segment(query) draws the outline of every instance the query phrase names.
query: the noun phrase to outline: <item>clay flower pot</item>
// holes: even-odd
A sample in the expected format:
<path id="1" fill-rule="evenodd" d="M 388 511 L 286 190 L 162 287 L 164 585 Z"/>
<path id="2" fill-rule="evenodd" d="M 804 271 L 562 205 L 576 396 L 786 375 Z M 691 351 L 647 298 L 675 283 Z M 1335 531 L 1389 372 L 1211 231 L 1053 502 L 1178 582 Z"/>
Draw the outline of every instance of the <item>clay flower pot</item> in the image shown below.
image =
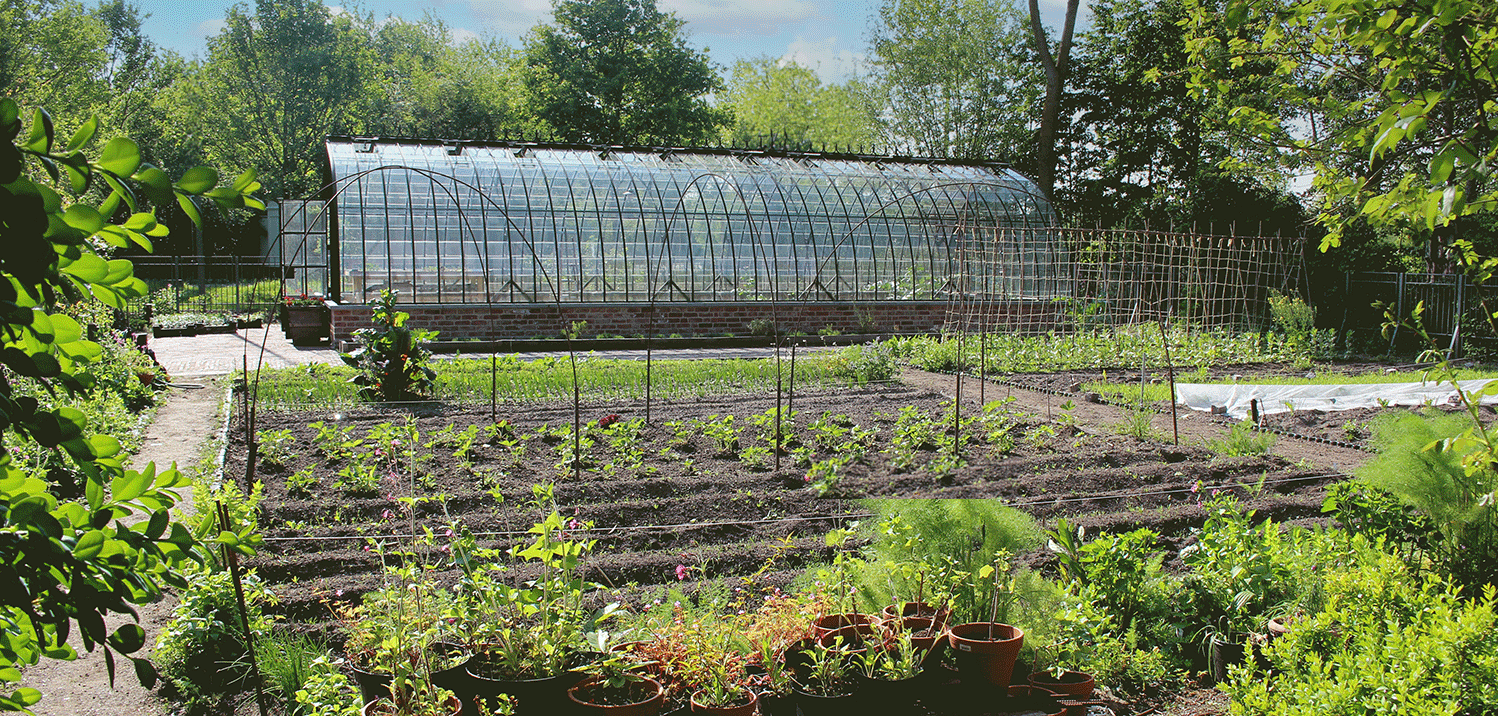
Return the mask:
<path id="1" fill-rule="evenodd" d="M 641 680 L 649 686 L 650 696 L 643 700 L 626 704 L 615 705 L 596 703 L 588 700 L 593 684 L 592 680 L 584 681 L 566 691 L 567 697 L 578 711 L 585 714 L 592 714 L 600 716 L 656 716 L 661 710 L 664 703 L 664 691 L 660 683 L 653 679 L 645 678 Z"/>
<path id="2" fill-rule="evenodd" d="M 845 626 L 827 633 L 818 638 L 818 642 L 821 646 L 830 648 L 837 644 L 840 639 L 844 649 L 850 653 L 858 654 L 866 652 L 869 646 L 877 644 L 881 641 L 881 632 L 875 624 L 862 624 Z"/>
<path id="3" fill-rule="evenodd" d="M 1095 688 L 1095 682 L 1092 676 L 1086 673 L 1077 671 L 1064 671 L 1059 678 L 1048 671 L 1032 672 L 1028 678 L 1031 685 L 1055 693 L 1071 697 L 1077 700 L 1086 700 L 1091 698 Z"/>
<path id="4" fill-rule="evenodd" d="M 399 713 L 394 704 L 386 698 L 381 698 L 364 704 L 360 712 L 362 716 L 398 716 Z M 450 696 L 446 703 L 447 710 L 444 712 L 450 716 L 460 716 L 463 712 L 463 702 L 455 696 Z"/>
<path id="5" fill-rule="evenodd" d="M 918 618 L 929 619 L 936 624 L 938 632 L 945 627 L 950 614 L 950 609 L 940 609 L 936 606 L 925 602 L 904 602 L 898 605 L 888 605 L 883 608 L 880 615 L 885 622 L 889 622 L 905 618 Z"/>
<path id="6" fill-rule="evenodd" d="M 955 654 L 964 683 L 981 681 L 994 686 L 1006 687 L 1010 684 L 1014 666 L 1023 643 L 1024 632 L 1016 626 L 999 623 L 974 622 L 953 626 L 948 634 L 950 645 Z"/>
<path id="7" fill-rule="evenodd" d="M 751 690 L 747 690 L 748 702 L 736 705 L 720 707 L 705 705 L 699 702 L 700 691 L 693 694 L 690 701 L 690 709 L 692 713 L 698 713 L 709 714 L 713 716 L 753 716 L 759 704 L 759 696 Z"/>
<path id="8" fill-rule="evenodd" d="M 846 614 L 836 614 L 824 615 L 813 621 L 814 636 L 819 639 L 826 634 L 835 630 L 850 626 L 874 625 L 877 621 L 872 615 L 858 613 L 848 613 Z"/>

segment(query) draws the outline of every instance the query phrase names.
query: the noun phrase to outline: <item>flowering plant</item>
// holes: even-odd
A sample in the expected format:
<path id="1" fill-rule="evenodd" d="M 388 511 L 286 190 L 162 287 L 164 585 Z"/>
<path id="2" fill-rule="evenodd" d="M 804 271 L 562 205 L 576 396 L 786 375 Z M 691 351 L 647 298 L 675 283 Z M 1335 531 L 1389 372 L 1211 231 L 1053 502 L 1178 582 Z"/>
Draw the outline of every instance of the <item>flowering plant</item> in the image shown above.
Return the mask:
<path id="1" fill-rule="evenodd" d="M 283 304 L 288 307 L 321 307 L 325 305 L 323 298 L 303 293 L 299 295 L 287 295 L 283 296 Z"/>

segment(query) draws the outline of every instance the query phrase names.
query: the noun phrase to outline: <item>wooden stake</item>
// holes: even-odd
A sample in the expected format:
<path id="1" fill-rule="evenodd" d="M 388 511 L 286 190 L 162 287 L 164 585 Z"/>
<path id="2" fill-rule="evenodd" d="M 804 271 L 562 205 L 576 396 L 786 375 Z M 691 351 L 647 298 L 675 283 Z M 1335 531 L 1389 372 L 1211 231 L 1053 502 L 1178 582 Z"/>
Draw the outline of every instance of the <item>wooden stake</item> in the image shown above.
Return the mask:
<path id="1" fill-rule="evenodd" d="M 254 636 L 248 617 L 248 612 L 238 565 L 237 554 L 226 545 L 221 545 L 221 552 L 225 563 L 230 572 L 235 591 L 236 598 L 255 683 L 257 703 L 261 716 L 267 716 L 268 712 L 264 693 L 263 678 L 259 669 Z M 220 499 L 216 504 L 220 530 L 233 531 L 230 524 L 228 512 Z"/>

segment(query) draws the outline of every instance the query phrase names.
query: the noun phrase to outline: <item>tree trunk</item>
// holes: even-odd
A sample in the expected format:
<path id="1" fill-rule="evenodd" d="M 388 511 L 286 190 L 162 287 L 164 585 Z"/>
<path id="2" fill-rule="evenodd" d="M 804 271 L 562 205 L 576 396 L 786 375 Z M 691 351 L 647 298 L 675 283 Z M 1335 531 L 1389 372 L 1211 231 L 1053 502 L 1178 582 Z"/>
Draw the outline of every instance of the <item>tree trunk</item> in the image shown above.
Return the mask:
<path id="1" fill-rule="evenodd" d="M 1055 182 L 1056 156 L 1056 136 L 1060 119 L 1060 111 L 1062 96 L 1069 73 L 1069 57 L 1079 0 L 1068 0 L 1067 9 L 1060 42 L 1053 56 L 1041 22 L 1038 0 L 1029 0 L 1031 28 L 1038 55 L 1047 79 L 1045 100 L 1043 104 L 1041 122 L 1036 135 L 1038 163 L 1037 170 L 1037 182 L 1041 191 L 1049 201 L 1052 197 Z"/>

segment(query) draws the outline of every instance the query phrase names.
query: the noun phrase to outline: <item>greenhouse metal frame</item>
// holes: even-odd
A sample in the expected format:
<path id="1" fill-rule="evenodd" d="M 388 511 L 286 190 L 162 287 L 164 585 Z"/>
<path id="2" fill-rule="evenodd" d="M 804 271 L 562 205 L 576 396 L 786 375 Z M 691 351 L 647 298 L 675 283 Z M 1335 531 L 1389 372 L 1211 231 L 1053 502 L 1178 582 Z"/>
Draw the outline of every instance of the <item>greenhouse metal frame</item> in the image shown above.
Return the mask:
<path id="1" fill-rule="evenodd" d="M 1002 164 L 835 153 L 333 137 L 326 140 L 329 186 L 317 200 L 282 203 L 283 253 L 305 276 L 326 265 L 325 294 L 344 303 L 368 303 L 383 289 L 396 290 L 404 303 L 468 304 L 774 300 L 863 302 L 951 300 L 958 293 L 976 291 L 1041 302 L 1070 293 L 1070 265 L 1054 233 L 1052 211 L 1031 182 Z M 997 257 L 999 265 L 967 266 L 964 261 Z"/>

